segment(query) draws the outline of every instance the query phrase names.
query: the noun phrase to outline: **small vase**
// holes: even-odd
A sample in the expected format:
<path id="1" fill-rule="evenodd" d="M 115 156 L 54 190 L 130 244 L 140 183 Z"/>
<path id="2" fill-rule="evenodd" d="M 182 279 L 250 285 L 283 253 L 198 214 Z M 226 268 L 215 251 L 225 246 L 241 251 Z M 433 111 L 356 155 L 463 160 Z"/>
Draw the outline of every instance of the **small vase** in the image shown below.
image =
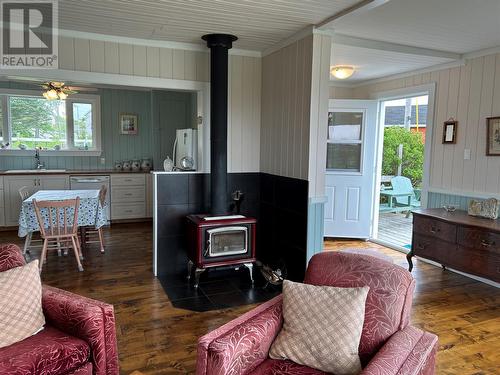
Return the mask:
<path id="1" fill-rule="evenodd" d="M 151 159 L 147 158 L 145 158 L 144 160 L 143 158 L 141 165 L 141 169 L 146 172 L 147 172 L 151 171 L 152 167 L 152 163 Z"/>
<path id="2" fill-rule="evenodd" d="M 131 165 L 130 161 L 123 161 L 122 164 L 123 170 L 126 171 L 130 171 L 131 167 Z"/>
<path id="3" fill-rule="evenodd" d="M 133 160 L 131 164 L 131 167 L 132 171 L 136 172 L 140 171 L 141 164 L 140 160 Z"/>
<path id="4" fill-rule="evenodd" d="M 167 157 L 164 161 L 163 165 L 166 172 L 171 172 L 173 169 L 174 165 L 172 159 L 170 159 L 167 155 Z"/>
<path id="5" fill-rule="evenodd" d="M 115 161 L 114 166 L 114 170 L 118 171 L 122 171 L 123 169 L 123 167 L 122 162 L 118 161 Z"/>

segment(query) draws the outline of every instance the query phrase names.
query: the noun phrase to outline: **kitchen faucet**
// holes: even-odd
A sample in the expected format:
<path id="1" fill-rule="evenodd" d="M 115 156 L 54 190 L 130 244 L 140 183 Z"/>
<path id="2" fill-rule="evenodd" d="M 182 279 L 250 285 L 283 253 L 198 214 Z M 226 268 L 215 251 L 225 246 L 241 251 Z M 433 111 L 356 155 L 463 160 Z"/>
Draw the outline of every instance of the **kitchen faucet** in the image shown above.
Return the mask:
<path id="1" fill-rule="evenodd" d="M 34 155 L 35 161 L 35 169 L 39 170 L 44 168 L 44 164 L 40 161 L 40 155 L 39 150 L 41 150 L 37 147 L 35 147 L 35 157 Z"/>

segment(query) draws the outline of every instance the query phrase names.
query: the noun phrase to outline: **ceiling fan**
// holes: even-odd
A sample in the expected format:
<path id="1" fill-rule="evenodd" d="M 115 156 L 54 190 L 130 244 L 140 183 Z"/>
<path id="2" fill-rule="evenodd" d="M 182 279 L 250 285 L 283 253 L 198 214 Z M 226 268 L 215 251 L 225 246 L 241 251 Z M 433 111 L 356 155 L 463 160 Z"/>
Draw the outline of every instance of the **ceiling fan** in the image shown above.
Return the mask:
<path id="1" fill-rule="evenodd" d="M 49 81 L 41 85 L 41 86 L 44 91 L 42 95 L 48 100 L 57 100 L 55 99 L 65 100 L 69 95 L 78 93 L 72 87 L 66 86 L 64 82 L 53 81 Z"/>

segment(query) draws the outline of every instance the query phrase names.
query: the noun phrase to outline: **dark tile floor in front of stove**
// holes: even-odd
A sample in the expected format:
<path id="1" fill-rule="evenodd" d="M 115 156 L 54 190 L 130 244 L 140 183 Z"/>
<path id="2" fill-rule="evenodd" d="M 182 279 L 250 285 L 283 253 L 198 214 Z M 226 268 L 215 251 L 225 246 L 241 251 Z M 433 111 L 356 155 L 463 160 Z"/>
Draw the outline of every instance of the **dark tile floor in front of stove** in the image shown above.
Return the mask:
<path id="1" fill-rule="evenodd" d="M 258 269 L 254 269 L 255 284 L 252 286 L 249 278 L 248 271 L 244 266 L 238 270 L 230 269 L 209 269 L 202 274 L 198 290 L 193 285 L 193 280 L 188 281 L 186 275 L 172 276 L 160 276 L 159 279 L 162 286 L 174 307 L 200 312 L 233 307 L 244 305 L 264 302 L 272 298 L 281 293 L 281 288 L 271 285 L 265 286 L 266 284 Z"/>

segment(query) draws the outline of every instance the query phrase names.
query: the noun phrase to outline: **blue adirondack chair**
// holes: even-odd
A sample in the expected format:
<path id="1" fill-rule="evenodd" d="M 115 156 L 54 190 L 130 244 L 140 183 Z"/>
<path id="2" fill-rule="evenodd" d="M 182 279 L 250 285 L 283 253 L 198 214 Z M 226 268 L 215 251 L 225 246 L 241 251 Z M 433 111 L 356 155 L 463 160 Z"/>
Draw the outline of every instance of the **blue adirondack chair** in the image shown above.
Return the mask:
<path id="1" fill-rule="evenodd" d="M 421 206 L 420 197 L 420 189 L 414 189 L 410 179 L 406 177 L 402 176 L 396 176 L 391 179 L 392 188 L 394 192 L 403 193 L 407 193 L 412 194 L 410 200 L 410 206 L 413 208 L 417 208 Z M 395 197 L 396 205 L 401 206 L 408 206 L 408 198 L 404 197 Z M 408 213 L 407 217 L 409 215 L 409 211 Z"/>

